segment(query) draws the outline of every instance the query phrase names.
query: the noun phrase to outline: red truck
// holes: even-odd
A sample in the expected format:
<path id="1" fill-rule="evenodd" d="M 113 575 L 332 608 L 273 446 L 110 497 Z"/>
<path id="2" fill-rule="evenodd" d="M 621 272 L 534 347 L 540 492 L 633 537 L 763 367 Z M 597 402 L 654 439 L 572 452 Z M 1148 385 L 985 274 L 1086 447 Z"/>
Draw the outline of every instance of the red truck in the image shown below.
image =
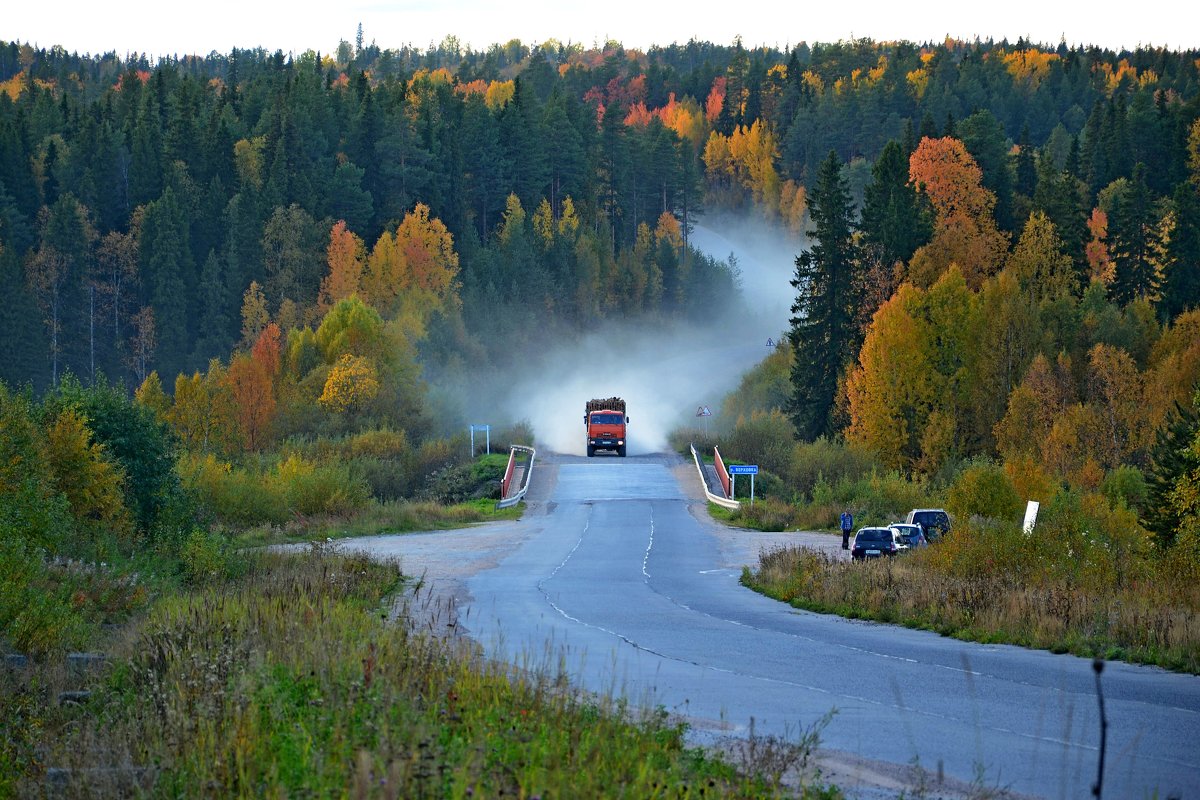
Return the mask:
<path id="1" fill-rule="evenodd" d="M 629 421 L 626 415 L 626 404 L 623 399 L 614 397 L 605 399 L 593 399 L 586 402 L 584 420 L 586 432 L 587 457 L 592 457 L 597 450 L 611 450 L 621 457 L 625 457 L 627 444 L 626 427 Z"/>

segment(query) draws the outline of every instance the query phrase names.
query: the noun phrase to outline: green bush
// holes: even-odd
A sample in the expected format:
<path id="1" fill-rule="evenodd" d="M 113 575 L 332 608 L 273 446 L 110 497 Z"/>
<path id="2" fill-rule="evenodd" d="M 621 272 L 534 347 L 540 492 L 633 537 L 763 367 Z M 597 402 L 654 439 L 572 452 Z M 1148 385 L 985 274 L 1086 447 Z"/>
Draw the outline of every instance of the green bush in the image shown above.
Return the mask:
<path id="1" fill-rule="evenodd" d="M 966 520 L 973 516 L 985 518 L 1014 521 L 1019 518 L 1022 507 L 1021 499 L 1008 475 L 1001 466 L 985 461 L 977 461 L 962 471 L 947 491 L 947 510 L 957 519 Z"/>
<path id="2" fill-rule="evenodd" d="M 90 627 L 52 579 L 41 550 L 21 540 L 19 532 L 8 526 L 0 526 L 0 630 L 9 645 L 21 652 L 39 654 L 80 646 L 89 637 Z"/>
<path id="3" fill-rule="evenodd" d="M 1122 465 L 1109 472 L 1102 483 L 1100 488 L 1102 493 L 1113 506 L 1122 505 L 1136 512 L 1141 512 L 1145 506 L 1148 495 L 1148 487 L 1144 474 L 1136 467 L 1128 465 Z"/>
<path id="4" fill-rule="evenodd" d="M 884 524 L 902 519 L 909 509 L 930 505 L 930 493 L 927 484 L 920 480 L 911 480 L 896 470 L 884 473 L 872 472 L 855 480 L 844 478 L 838 481 L 834 488 L 835 506 L 851 510 L 856 516 L 856 525 Z"/>
<path id="5" fill-rule="evenodd" d="M 231 527 L 243 528 L 266 524 L 280 525 L 288 519 L 287 499 L 280 487 L 247 470 L 219 460 L 212 453 L 204 456 L 186 455 L 180 460 L 180 472 L 184 485 L 196 500 L 203 514 Z"/>
<path id="6" fill-rule="evenodd" d="M 35 408 L 28 397 L 10 392 L 0 381 L 0 525 L 17 537 L 57 553 L 70 544 L 70 513 L 66 499 L 57 490 L 49 463 L 47 437 L 35 419 Z"/>
<path id="7" fill-rule="evenodd" d="M 133 513 L 140 532 L 152 535 L 179 524 L 191 514 L 180 489 L 180 479 L 176 469 L 176 445 L 174 435 L 166 425 L 158 420 L 153 411 L 132 401 L 122 387 L 108 384 L 102 377 L 92 387 L 85 387 L 73 376 L 67 375 L 56 390 L 44 399 L 44 410 L 48 417 L 56 417 L 65 408 L 75 409 L 85 417 L 96 441 L 103 445 L 108 456 L 119 463 L 125 474 L 126 504 Z"/>
<path id="8" fill-rule="evenodd" d="M 276 485 L 277 489 L 284 497 L 289 512 L 309 516 L 320 514 L 345 515 L 352 513 L 366 503 L 369 497 L 369 488 L 364 480 L 355 476 L 350 468 L 343 464 L 316 464 L 293 454 L 280 463 L 275 473 L 268 482 Z"/>
<path id="9" fill-rule="evenodd" d="M 746 526 L 764 531 L 783 531 L 793 527 L 796 509 L 793 505 L 781 499 L 773 497 L 758 498 L 753 505 L 744 501 L 736 518 L 737 522 Z"/>
<path id="10" fill-rule="evenodd" d="M 199 584 L 227 579 L 234 573 L 233 566 L 236 556 L 227 539 L 219 533 L 196 528 L 188 535 L 180 552 L 180 567 L 185 581 L 191 584 Z"/>
<path id="11" fill-rule="evenodd" d="M 353 474 L 365 482 L 372 496 L 382 501 L 400 500 L 412 496 L 411 485 L 404 462 L 398 460 L 368 457 L 361 457 L 347 463 Z"/>
<path id="12" fill-rule="evenodd" d="M 779 475 L 786 474 L 791 462 L 794 438 L 794 428 L 790 420 L 779 410 L 753 412 L 749 418 L 739 418 L 723 447 L 723 456 L 740 459 L 746 463 L 758 464 L 761 468 Z"/>
<path id="13" fill-rule="evenodd" d="M 828 484 L 836 483 L 844 479 L 855 480 L 871 474 L 877 467 L 876 460 L 869 451 L 861 446 L 821 437 L 812 442 L 802 442 L 793 444 L 788 466 L 782 473 L 791 487 L 802 495 L 813 495 L 817 485 L 822 479 Z"/>

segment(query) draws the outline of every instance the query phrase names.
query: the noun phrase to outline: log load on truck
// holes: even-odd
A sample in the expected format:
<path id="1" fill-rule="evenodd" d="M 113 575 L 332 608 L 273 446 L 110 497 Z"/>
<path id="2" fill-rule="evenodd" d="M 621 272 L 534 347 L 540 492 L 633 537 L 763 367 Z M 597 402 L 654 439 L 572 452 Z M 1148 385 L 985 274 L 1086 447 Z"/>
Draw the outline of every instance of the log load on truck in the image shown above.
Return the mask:
<path id="1" fill-rule="evenodd" d="M 627 444 L 626 429 L 629 420 L 626 414 L 626 403 L 622 398 L 613 397 L 605 399 L 593 399 L 586 402 L 584 419 L 586 434 L 587 457 L 592 457 L 597 450 L 609 450 L 621 457 L 625 457 Z"/>

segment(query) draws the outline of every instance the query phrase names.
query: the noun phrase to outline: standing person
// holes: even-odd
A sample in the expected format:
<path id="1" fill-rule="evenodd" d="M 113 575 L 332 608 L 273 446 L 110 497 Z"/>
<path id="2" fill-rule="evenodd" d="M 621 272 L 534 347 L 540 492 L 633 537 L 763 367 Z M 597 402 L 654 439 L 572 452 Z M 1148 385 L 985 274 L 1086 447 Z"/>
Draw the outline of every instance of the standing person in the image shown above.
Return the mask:
<path id="1" fill-rule="evenodd" d="M 842 549 L 849 549 L 849 539 L 853 524 L 853 515 L 847 510 L 840 515 L 840 523 L 842 534 Z"/>

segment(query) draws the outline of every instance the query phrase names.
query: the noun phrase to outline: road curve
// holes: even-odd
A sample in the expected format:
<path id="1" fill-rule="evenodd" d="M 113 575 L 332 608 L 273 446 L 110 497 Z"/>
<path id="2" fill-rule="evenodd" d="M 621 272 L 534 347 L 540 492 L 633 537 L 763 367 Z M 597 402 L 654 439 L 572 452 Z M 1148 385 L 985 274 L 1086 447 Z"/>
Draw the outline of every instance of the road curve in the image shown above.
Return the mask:
<path id="1" fill-rule="evenodd" d="M 486 530 L 358 541 L 373 551 L 412 557 L 405 571 L 423 568 L 419 550 L 468 536 L 484 546 L 485 556 L 464 555 L 457 573 L 463 623 L 490 652 L 513 662 L 563 670 L 586 689 L 613 692 L 684 715 L 698 731 L 745 733 L 752 717 L 759 732 L 793 735 L 835 709 L 821 737 L 822 747 L 876 761 L 944 769 L 948 776 L 1026 795 L 1054 798 L 1089 797 L 1097 771 L 1099 728 L 1094 674 L 1090 660 L 1012 647 L 965 643 L 925 632 L 799 611 L 740 587 L 738 565 L 752 560 L 711 522 L 676 455 L 590 459 L 540 454 L 530 488 L 529 511 L 520 523 L 504 523 L 505 545 L 488 544 Z M 1102 675 L 1109 728 L 1103 796 L 1116 798 L 1200 796 L 1200 678 L 1110 662 Z M 813 537 L 834 547 L 835 537 Z M 436 581 L 437 565 L 424 564 Z"/>
<path id="2" fill-rule="evenodd" d="M 800 612 L 739 587 L 736 570 L 725 567 L 713 531 L 689 511 L 690 502 L 664 458 L 561 460 L 541 468 L 558 472 L 537 532 L 492 568 L 469 578 L 472 630 L 487 646 L 510 659 L 558 660 L 589 689 L 615 690 L 688 716 L 697 725 L 744 728 L 754 716 L 759 730 L 794 733 L 833 708 L 837 712 L 821 738 L 825 746 L 903 765 L 917 759 L 929 769 L 941 761 L 949 774 L 971 781 L 984 768 L 986 784 L 1042 796 L 1072 798 L 1088 795 L 1096 775 L 1099 723 L 1090 661 L 1017 648 L 967 644 L 928 633 Z M 1200 679 L 1112 663 L 1102 676 L 1110 725 L 1104 793 L 1111 797 L 1186 795 L 1200 790 L 1200 757 L 1193 741 L 1200 730 Z"/>

